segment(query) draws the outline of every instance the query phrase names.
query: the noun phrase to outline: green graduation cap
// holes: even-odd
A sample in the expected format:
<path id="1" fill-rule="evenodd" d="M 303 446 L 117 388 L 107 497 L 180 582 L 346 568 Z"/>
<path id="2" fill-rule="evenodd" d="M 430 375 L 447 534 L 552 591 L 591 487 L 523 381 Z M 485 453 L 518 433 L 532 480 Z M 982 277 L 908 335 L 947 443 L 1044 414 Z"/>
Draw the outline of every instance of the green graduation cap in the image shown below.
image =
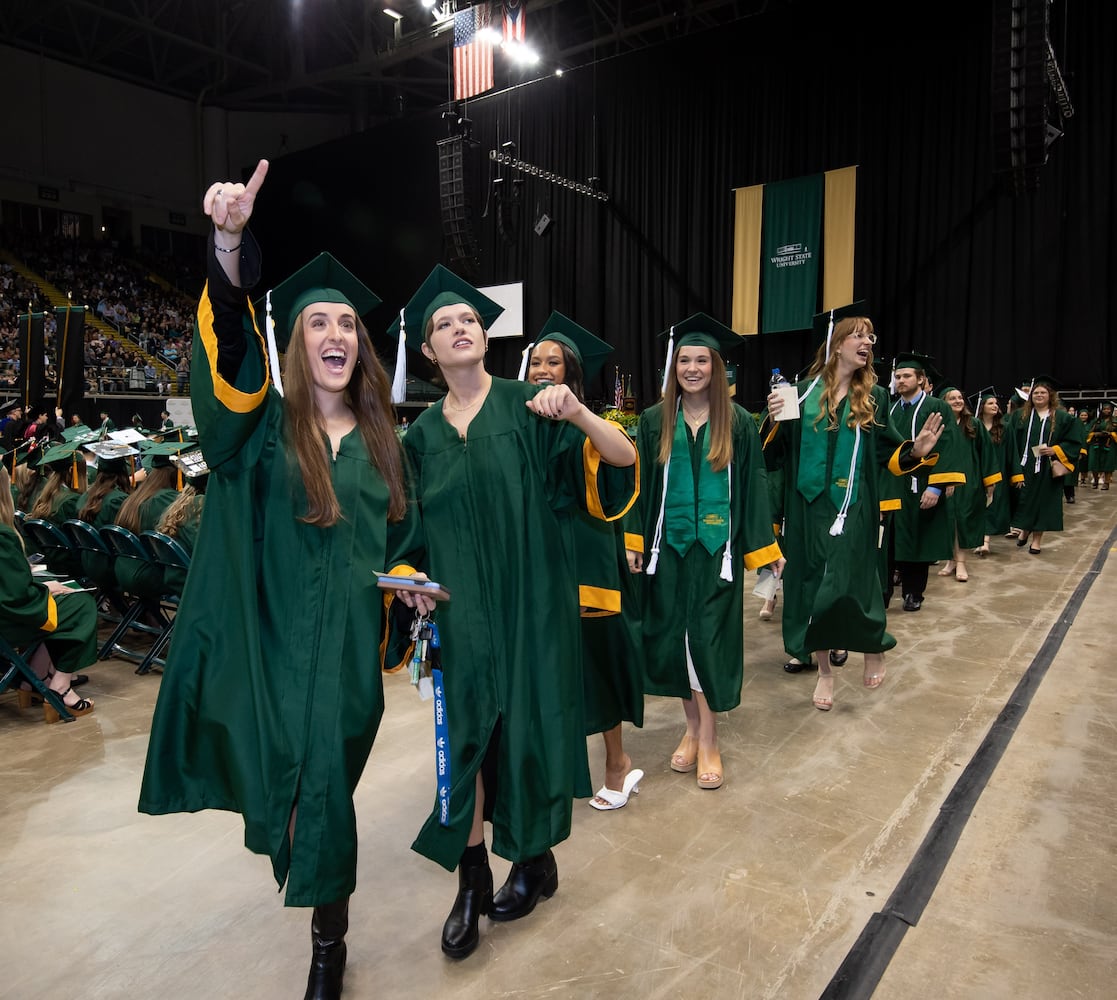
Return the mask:
<path id="1" fill-rule="evenodd" d="M 605 360 L 613 350 L 612 346 L 598 338 L 583 327 L 556 310 L 552 312 L 533 341 L 528 345 L 524 353 L 519 379 L 524 380 L 532 351 L 535 346 L 545 341 L 552 341 L 562 344 L 572 351 L 580 364 L 585 381 L 589 382 L 598 374 Z"/>
<path id="2" fill-rule="evenodd" d="M 106 472 L 112 474 L 129 474 L 134 471 L 134 456 L 139 455 L 140 451 L 136 448 L 124 443 L 108 440 L 88 444 L 87 448 L 96 458 L 98 472 Z"/>
<path id="3" fill-rule="evenodd" d="M 86 440 L 91 440 L 100 436 L 99 430 L 93 430 L 83 423 L 76 425 L 72 425 L 64 429 L 61 433 L 63 440 L 67 442 L 73 441 L 80 443 Z"/>
<path id="4" fill-rule="evenodd" d="M 425 340 L 426 327 L 435 311 L 444 306 L 464 303 L 472 307 L 481 319 L 482 326 L 487 330 L 504 311 L 504 307 L 443 266 L 437 264 L 386 331 L 398 343 L 392 393 L 392 402 L 403 402 L 406 392 L 406 347 L 419 352 Z"/>
<path id="5" fill-rule="evenodd" d="M 1060 383 L 1050 375 L 1042 374 L 1034 376 L 1031 380 L 1032 389 L 1038 385 L 1046 386 L 1049 390 L 1057 392 L 1061 387 Z"/>
<path id="6" fill-rule="evenodd" d="M 196 442 L 153 442 L 143 450 L 143 463 L 145 467 L 154 468 L 163 468 L 175 465 L 173 460 L 176 455 L 188 449 L 197 447 Z"/>
<path id="7" fill-rule="evenodd" d="M 75 454 L 81 445 L 71 441 L 54 443 L 42 456 L 37 463 L 39 466 L 64 467 L 75 461 Z"/>
<path id="8" fill-rule="evenodd" d="M 254 304 L 255 310 L 267 313 L 269 308 L 275 331 L 275 342 L 279 350 L 286 351 L 295 320 L 307 305 L 316 302 L 348 304 L 359 318 L 380 304 L 381 299 L 328 252 L 322 252 L 272 289 Z"/>
<path id="9" fill-rule="evenodd" d="M 210 470 L 200 449 L 196 446 L 189 450 L 185 450 L 172 457 L 173 463 L 180 468 L 187 479 L 198 480 L 209 474 Z"/>
<path id="10" fill-rule="evenodd" d="M 658 335 L 667 340 L 663 379 L 661 386 L 661 394 L 665 392 L 670 377 L 671 359 L 677 347 L 690 346 L 704 346 L 719 353 L 724 360 L 726 355 L 744 344 L 744 338 L 726 326 L 706 314 L 699 312 L 670 327 Z"/>
<path id="11" fill-rule="evenodd" d="M 815 341 L 826 344 L 826 348 L 824 360 L 828 360 L 830 355 L 830 343 L 835 325 L 844 318 L 868 316 L 865 300 L 859 300 L 847 305 L 830 309 L 814 315 L 812 321 L 812 330 Z"/>

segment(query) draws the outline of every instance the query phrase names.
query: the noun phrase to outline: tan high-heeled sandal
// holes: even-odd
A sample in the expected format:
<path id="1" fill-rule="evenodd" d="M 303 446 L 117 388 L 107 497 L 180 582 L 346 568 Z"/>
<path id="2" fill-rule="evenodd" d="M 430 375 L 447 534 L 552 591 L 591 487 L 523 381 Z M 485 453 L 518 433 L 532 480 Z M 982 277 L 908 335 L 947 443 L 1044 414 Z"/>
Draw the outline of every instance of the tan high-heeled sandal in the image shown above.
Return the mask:
<path id="1" fill-rule="evenodd" d="M 81 697 L 75 705 L 65 704 L 65 697 L 73 691 L 72 687 L 68 687 L 64 692 L 55 692 L 62 700 L 69 714 L 76 717 L 90 713 L 94 710 L 94 703 L 90 700 Z M 60 714 L 49 701 L 44 701 L 43 705 L 44 713 L 44 721 L 48 724 L 58 723 L 61 718 Z"/>

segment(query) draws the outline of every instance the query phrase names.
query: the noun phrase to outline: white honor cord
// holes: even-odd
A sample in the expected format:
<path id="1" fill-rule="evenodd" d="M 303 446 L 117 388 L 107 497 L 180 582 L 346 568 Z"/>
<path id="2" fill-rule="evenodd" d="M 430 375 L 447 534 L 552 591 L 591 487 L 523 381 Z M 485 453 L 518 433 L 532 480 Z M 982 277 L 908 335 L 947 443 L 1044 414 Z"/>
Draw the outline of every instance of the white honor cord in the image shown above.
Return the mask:
<path id="1" fill-rule="evenodd" d="M 279 360 L 271 302 L 271 289 L 266 294 L 266 314 L 265 323 L 268 349 L 269 363 L 271 370 L 272 381 L 280 396 L 284 396 Z"/>
<path id="2" fill-rule="evenodd" d="M 732 534 L 732 459 L 727 466 L 729 510 L 728 521 L 728 538 L 723 551 L 722 564 L 720 574 L 722 580 L 729 582 L 733 581 L 731 544 Z"/>
<path id="3" fill-rule="evenodd" d="M 842 535 L 844 526 L 851 499 L 860 443 L 861 429 L 860 424 L 855 424 L 855 440 L 847 482 L 846 490 L 842 505 L 828 533 L 832 536 Z"/>
<path id="4" fill-rule="evenodd" d="M 649 561 L 645 571 L 646 575 L 655 575 L 662 539 L 665 510 L 666 497 L 668 486 L 670 463 L 670 459 L 664 464 L 663 481 L 660 505 L 652 542 Z M 681 400 L 678 400 L 676 410 L 676 424 L 677 422 L 678 408 L 681 404 Z"/>

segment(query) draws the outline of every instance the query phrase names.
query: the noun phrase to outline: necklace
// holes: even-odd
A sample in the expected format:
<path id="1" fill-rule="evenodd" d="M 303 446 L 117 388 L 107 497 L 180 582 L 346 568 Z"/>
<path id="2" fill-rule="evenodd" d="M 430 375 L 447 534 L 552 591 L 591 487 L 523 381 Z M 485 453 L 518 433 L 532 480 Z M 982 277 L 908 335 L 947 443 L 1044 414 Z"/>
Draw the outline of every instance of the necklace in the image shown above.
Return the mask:
<path id="1" fill-rule="evenodd" d="M 471 409 L 479 403 L 483 398 L 483 394 L 477 396 L 472 402 L 465 406 L 457 406 L 450 402 L 449 396 L 446 397 L 445 404 L 452 410 L 458 412 L 465 412 Z"/>
<path id="2" fill-rule="evenodd" d="M 709 410 L 708 406 L 704 411 L 697 413 L 691 413 L 683 407 L 684 418 L 688 424 L 700 424 L 708 418 Z"/>

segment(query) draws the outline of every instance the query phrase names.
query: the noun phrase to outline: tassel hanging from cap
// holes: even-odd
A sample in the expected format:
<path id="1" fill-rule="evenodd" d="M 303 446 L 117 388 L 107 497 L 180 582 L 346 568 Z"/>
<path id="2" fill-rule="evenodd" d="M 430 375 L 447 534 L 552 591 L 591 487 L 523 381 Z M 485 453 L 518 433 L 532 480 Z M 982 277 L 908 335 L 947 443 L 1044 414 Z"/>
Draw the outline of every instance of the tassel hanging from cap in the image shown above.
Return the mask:
<path id="1" fill-rule="evenodd" d="M 78 464 L 77 466 L 78 459 L 76 455 L 75 455 L 72 462 L 71 471 L 71 486 L 73 490 L 78 491 L 80 487 L 79 483 Z"/>
<path id="2" fill-rule="evenodd" d="M 834 309 L 830 308 L 825 345 L 825 357 L 824 361 L 828 361 L 831 354 L 831 344 L 834 327 Z"/>
<path id="3" fill-rule="evenodd" d="M 534 342 L 528 344 L 523 352 L 520 366 L 517 377 L 517 381 L 524 381 L 526 376 L 528 366 L 530 359 L 531 353 L 535 345 Z"/>
<path id="4" fill-rule="evenodd" d="M 407 373 L 405 319 L 405 309 L 400 309 L 400 325 L 395 366 L 391 391 L 391 403 L 398 405 L 404 402 L 406 398 L 406 385 Z"/>
<path id="5" fill-rule="evenodd" d="M 271 368 L 272 382 L 280 396 L 284 396 L 279 360 L 278 349 L 276 340 L 271 298 L 272 293 L 270 288 L 266 296 L 266 314 L 265 323 L 268 347 L 269 364 Z"/>
<path id="6" fill-rule="evenodd" d="M 665 395 L 670 375 L 670 364 L 674 351 L 675 324 L 670 327 L 667 349 L 664 365 L 664 373 L 661 388 L 661 397 Z"/>

